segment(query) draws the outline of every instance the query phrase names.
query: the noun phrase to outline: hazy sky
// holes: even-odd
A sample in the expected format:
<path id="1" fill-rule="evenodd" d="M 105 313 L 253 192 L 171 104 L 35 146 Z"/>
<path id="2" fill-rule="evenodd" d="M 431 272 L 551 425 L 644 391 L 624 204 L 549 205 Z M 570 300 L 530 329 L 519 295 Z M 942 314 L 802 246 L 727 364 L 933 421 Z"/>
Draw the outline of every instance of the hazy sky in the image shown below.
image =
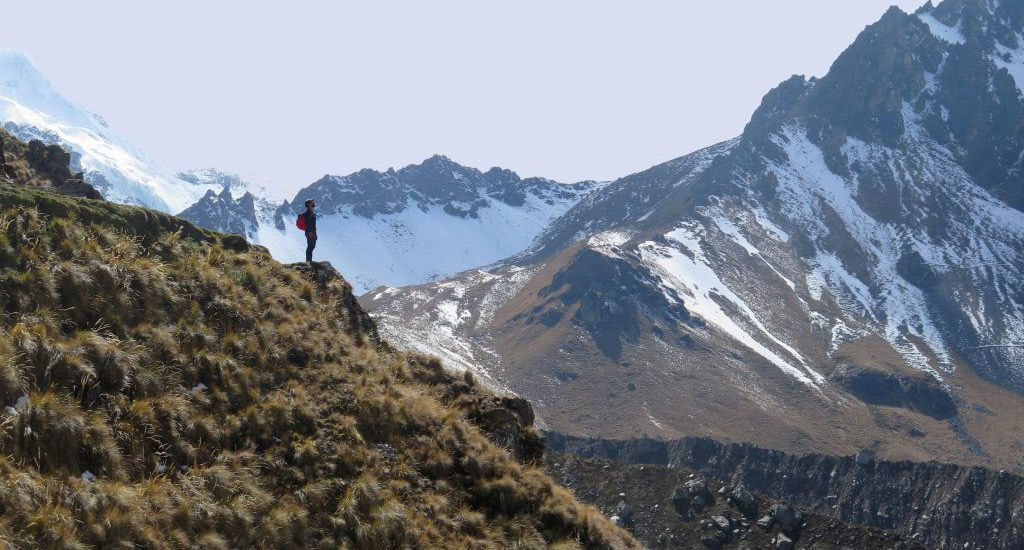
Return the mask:
<path id="1" fill-rule="evenodd" d="M 555 1 L 260 2 L 208 1 L 143 2 L 135 1 L 3 3 L 0 47 L 24 51 L 66 97 L 105 117 L 115 131 L 141 147 L 163 167 L 174 170 L 212 166 L 254 176 L 281 190 L 308 184 L 325 173 L 347 173 L 363 167 L 400 167 L 440 152 L 461 163 L 484 169 L 496 165 L 561 180 L 612 179 L 737 135 L 766 91 L 794 73 L 822 76 L 836 56 L 892 3 L 912 12 L 924 0 L 851 0 Z"/>

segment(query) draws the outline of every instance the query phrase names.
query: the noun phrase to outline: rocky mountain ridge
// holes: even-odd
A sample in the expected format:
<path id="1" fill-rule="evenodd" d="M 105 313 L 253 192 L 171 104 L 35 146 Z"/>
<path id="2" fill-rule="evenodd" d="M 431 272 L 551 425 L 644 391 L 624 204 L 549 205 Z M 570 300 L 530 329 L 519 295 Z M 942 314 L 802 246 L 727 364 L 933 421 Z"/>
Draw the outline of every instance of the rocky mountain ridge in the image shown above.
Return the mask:
<path id="1" fill-rule="evenodd" d="M 544 467 L 550 475 L 575 492 L 579 498 L 597 507 L 629 530 L 650 549 L 694 548 L 731 549 L 769 548 L 779 550 L 798 548 L 811 550 L 854 549 L 916 550 L 931 547 L 920 541 L 888 530 L 842 522 L 828 515 L 811 512 L 794 505 L 786 498 L 769 498 L 747 489 L 742 483 L 716 479 L 698 471 L 676 466 L 670 467 L 654 464 L 629 464 L 562 453 L 548 452 Z"/>
<path id="2" fill-rule="evenodd" d="M 279 205 L 270 199 L 268 190 L 264 187 L 256 185 L 235 174 L 231 174 L 216 169 L 209 168 L 178 173 L 177 178 L 197 186 L 207 187 L 216 186 L 220 192 L 211 189 L 196 203 L 179 213 L 178 215 L 202 227 L 221 232 L 239 234 L 256 243 L 260 243 L 260 228 L 269 226 L 272 222 L 274 214 Z"/>
<path id="3" fill-rule="evenodd" d="M 421 163 L 407 166 L 398 170 L 390 169 L 384 172 L 366 169 L 344 176 L 327 175 L 297 193 L 292 201 L 283 205 L 279 211 L 282 217 L 289 217 L 300 210 L 306 198 L 315 198 L 324 215 L 349 213 L 366 218 L 382 215 L 399 214 L 410 207 L 424 211 L 437 207 L 452 216 L 478 218 L 482 208 L 488 208 L 494 200 L 512 207 L 523 207 L 530 195 L 551 206 L 564 201 L 574 202 L 601 185 L 595 182 L 584 182 L 565 184 L 542 178 L 522 178 L 511 170 L 495 167 L 485 172 L 463 166 L 442 155 L 434 155 Z"/>

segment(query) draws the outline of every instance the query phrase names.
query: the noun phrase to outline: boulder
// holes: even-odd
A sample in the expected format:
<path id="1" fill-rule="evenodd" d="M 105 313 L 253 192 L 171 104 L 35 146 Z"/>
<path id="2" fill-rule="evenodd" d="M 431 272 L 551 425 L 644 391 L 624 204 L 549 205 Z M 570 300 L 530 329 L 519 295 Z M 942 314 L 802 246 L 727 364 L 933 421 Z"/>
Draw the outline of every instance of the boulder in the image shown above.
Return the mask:
<path id="1" fill-rule="evenodd" d="M 777 521 L 784 532 L 789 533 L 797 533 L 801 527 L 802 521 L 802 516 L 801 512 L 791 505 L 781 503 L 775 505 L 772 510 L 772 515 L 775 521 Z"/>
<path id="2" fill-rule="evenodd" d="M 707 547 L 713 549 L 721 548 L 728 541 L 729 537 L 727 532 L 717 530 L 701 537 L 702 543 Z"/>
<path id="3" fill-rule="evenodd" d="M 752 494 L 741 485 L 737 485 L 731 492 L 729 495 L 735 505 L 740 509 L 745 511 L 752 510 L 755 506 L 755 500 Z"/>
<path id="4" fill-rule="evenodd" d="M 707 487 L 706 482 L 703 478 L 697 477 L 686 482 L 683 486 L 691 497 L 693 496 L 702 495 L 707 493 Z"/>
<path id="5" fill-rule="evenodd" d="M 732 526 L 731 520 L 723 516 L 719 515 L 711 517 L 711 521 L 719 530 L 726 531 L 730 530 Z"/>
<path id="6" fill-rule="evenodd" d="M 770 530 L 772 525 L 774 521 L 770 515 L 765 515 L 756 522 L 758 526 L 765 530 Z"/>
<path id="7" fill-rule="evenodd" d="M 634 508 L 623 500 L 620 500 L 615 510 L 615 516 L 617 516 L 625 526 L 630 526 L 633 524 L 634 514 Z"/>
<path id="8" fill-rule="evenodd" d="M 776 536 L 774 543 L 776 550 L 792 550 L 794 546 L 792 541 L 789 537 L 782 533 L 781 533 Z"/>

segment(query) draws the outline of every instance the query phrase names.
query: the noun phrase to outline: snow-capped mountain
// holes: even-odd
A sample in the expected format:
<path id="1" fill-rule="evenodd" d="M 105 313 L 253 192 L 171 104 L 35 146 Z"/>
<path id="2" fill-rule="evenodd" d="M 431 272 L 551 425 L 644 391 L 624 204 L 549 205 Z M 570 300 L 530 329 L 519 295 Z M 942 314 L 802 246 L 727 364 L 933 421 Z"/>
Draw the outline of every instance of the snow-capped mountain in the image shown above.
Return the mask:
<path id="1" fill-rule="evenodd" d="M 257 239 L 283 261 L 298 261 L 304 258 L 305 238 L 293 223 L 307 197 L 317 200 L 319 240 L 314 257 L 329 260 L 341 270 L 360 293 L 382 285 L 400 286 L 430 281 L 509 257 L 526 249 L 548 224 L 602 184 L 591 182 L 564 184 L 541 178 L 521 178 L 510 170 L 493 168 L 485 172 L 459 165 L 443 156 L 435 156 L 422 163 L 384 172 L 366 169 L 346 176 L 326 176 L 298 192 L 290 203 L 286 201 L 275 214 L 274 225 L 260 224 Z"/>
<path id="2" fill-rule="evenodd" d="M 215 186 L 191 184 L 164 172 L 136 148 L 113 132 L 102 118 L 65 99 L 37 69 L 24 54 L 0 50 L 0 126 L 23 141 L 37 139 L 49 145 L 59 145 L 72 154 L 73 169 L 84 172 L 85 181 L 93 185 L 107 200 L 150 207 L 170 213 L 176 213 L 195 203 L 210 189 L 220 189 Z"/>
<path id="3" fill-rule="evenodd" d="M 580 202 L 550 226 L 527 254 L 438 283 L 374 291 L 363 298 L 393 342 L 441 354 L 452 366 L 478 365 L 481 378 L 530 398 L 547 426 L 557 431 L 607 437 L 698 435 L 795 451 L 853 452 L 866 447 L 892 458 L 939 459 L 1024 469 L 1019 453 L 1024 444 L 1014 420 L 1024 414 L 1024 185 L 1024 0 L 948 0 L 910 15 L 893 8 L 864 31 L 822 79 L 793 77 L 768 94 L 740 137 L 612 183 Z"/>

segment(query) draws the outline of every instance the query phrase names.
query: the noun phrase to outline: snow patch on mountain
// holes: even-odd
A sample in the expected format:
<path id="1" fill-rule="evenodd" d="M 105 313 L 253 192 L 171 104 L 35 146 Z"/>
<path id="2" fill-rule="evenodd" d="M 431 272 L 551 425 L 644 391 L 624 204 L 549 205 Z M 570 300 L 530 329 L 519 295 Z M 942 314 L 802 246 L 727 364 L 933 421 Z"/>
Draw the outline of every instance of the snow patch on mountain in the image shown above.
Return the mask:
<path id="1" fill-rule="evenodd" d="M 816 237 L 825 238 L 831 230 L 822 220 L 821 203 L 825 203 L 842 219 L 845 228 L 869 255 L 874 282 L 882 290 L 873 296 L 865 282 L 849 272 L 837 257 L 820 251 L 814 262 L 817 271 L 850 314 L 867 317 L 881 325 L 884 336 L 903 356 L 908 363 L 920 369 L 939 375 L 908 336 L 922 338 L 938 357 L 940 367 L 947 371 L 952 368 L 949 351 L 929 313 L 926 299 L 921 290 L 912 286 L 898 274 L 896 266 L 904 245 L 907 228 L 878 222 L 862 208 L 855 198 L 857 191 L 856 184 L 833 173 L 827 166 L 822 151 L 807 138 L 803 128 L 789 127 L 776 141 L 786 152 L 789 158 L 787 163 L 773 166 L 779 181 L 779 193 L 788 216 L 802 225 Z M 875 147 L 851 138 L 845 150 L 851 158 L 869 162 L 875 154 L 888 154 Z"/>
<path id="2" fill-rule="evenodd" d="M 496 375 L 501 358 L 482 341 L 465 336 L 466 331 L 490 323 L 497 308 L 517 293 L 528 282 L 533 271 L 513 268 L 498 273 L 481 270 L 472 270 L 445 282 L 410 288 L 382 288 L 365 299 L 371 302 L 396 296 L 400 300 L 396 307 L 374 311 L 374 317 L 378 321 L 382 336 L 398 347 L 439 356 L 447 368 L 458 371 L 470 371 L 487 386 L 500 391 L 510 392 Z M 414 318 L 416 323 L 400 323 Z"/>
<path id="3" fill-rule="evenodd" d="M 682 226 L 667 234 L 667 238 L 682 248 L 648 242 L 640 245 L 640 254 L 647 264 L 658 267 L 663 283 L 674 291 L 664 293 L 669 300 L 676 301 L 675 296 L 683 296 L 683 306 L 706 322 L 717 327 L 734 339 L 764 357 L 784 372 L 803 383 L 815 387 L 825 382 L 825 378 L 810 367 L 798 351 L 775 336 L 761 321 L 751 308 L 721 280 L 704 253 L 702 242 L 703 238 L 701 225 L 694 224 Z M 745 321 L 757 328 L 761 335 L 798 362 L 799 368 L 754 337 L 722 308 L 721 300 L 729 302 L 741 313 Z"/>
<path id="4" fill-rule="evenodd" d="M 163 172 L 139 150 L 112 132 L 101 118 L 72 103 L 59 94 L 22 53 L 0 52 L 0 122 L 15 135 L 38 132 L 53 137 L 55 142 L 80 156 L 78 162 L 87 182 L 93 184 L 109 201 L 141 205 L 175 214 L 195 203 L 210 189 L 219 190 L 211 186 L 190 184 Z"/>
<path id="5" fill-rule="evenodd" d="M 1002 292 L 1001 286 L 1021 279 L 1019 271 L 1024 264 L 1021 245 L 1024 241 L 1024 214 L 1006 205 L 975 184 L 953 159 L 953 153 L 930 138 L 910 106 L 906 105 L 903 112 L 906 126 L 903 148 L 892 148 L 848 138 L 843 150 L 851 165 L 886 167 L 908 200 L 940 202 L 956 209 L 941 221 L 944 238 L 940 241 L 929 233 L 930 220 L 916 209 L 901 205 L 902 214 L 915 222 L 897 224 L 880 221 L 860 205 L 860 177 L 844 178 L 828 169 L 823 152 L 807 138 L 806 130 L 798 125 L 787 126 L 774 140 L 787 153 L 788 160 L 770 166 L 778 180 L 779 203 L 790 222 L 808 232 L 813 241 L 825 242 L 834 231 L 825 221 L 827 207 L 842 220 L 842 227 L 857 243 L 867 258 L 858 271 L 868 273 L 868 280 L 856 275 L 835 253 L 821 248 L 810 262 L 814 270 L 807 278 L 813 294 L 818 294 L 825 285 L 850 316 L 864 319 L 897 350 L 908 364 L 938 377 L 952 370 L 950 343 L 945 338 L 925 293 L 900 274 L 899 261 L 908 252 L 917 253 L 929 267 L 940 274 L 952 270 L 963 271 L 985 289 L 993 283 L 1009 317 L 1001 326 L 1019 326 L 1022 319 L 1012 306 L 1011 291 Z M 962 296 L 965 308 L 983 340 L 1006 343 L 1011 333 L 992 330 L 980 320 L 989 317 L 983 310 L 985 300 Z M 984 269 L 997 274 L 991 279 Z"/>
<path id="6" fill-rule="evenodd" d="M 939 39 L 952 44 L 964 44 L 966 39 L 961 31 L 959 21 L 956 26 L 950 26 L 938 20 L 932 12 L 923 12 L 917 16 L 926 24 L 927 24 L 933 35 Z"/>
<path id="7" fill-rule="evenodd" d="M 996 50 L 990 57 L 997 67 L 1006 70 L 1014 80 L 1019 91 L 1024 95 L 1024 34 L 1018 33 L 1016 35 L 1017 47 L 1011 48 L 997 42 L 995 46 Z"/>
<path id="8" fill-rule="evenodd" d="M 409 204 L 398 213 L 377 215 L 367 218 L 354 213 L 351 207 L 345 207 L 338 213 L 319 216 L 317 223 L 319 238 L 313 257 L 330 259 L 353 285 L 358 295 L 380 286 L 403 286 L 441 279 L 472 268 L 489 265 L 524 251 L 547 225 L 574 204 L 573 199 L 545 200 L 528 193 L 523 206 L 514 206 L 498 201 L 490 201 L 488 206 L 479 209 L 477 217 L 453 216 L 436 206 L 418 207 Z M 300 261 L 304 258 L 305 235 L 290 225 L 282 231 L 261 224 L 257 240 L 272 250 L 281 261 Z"/>

